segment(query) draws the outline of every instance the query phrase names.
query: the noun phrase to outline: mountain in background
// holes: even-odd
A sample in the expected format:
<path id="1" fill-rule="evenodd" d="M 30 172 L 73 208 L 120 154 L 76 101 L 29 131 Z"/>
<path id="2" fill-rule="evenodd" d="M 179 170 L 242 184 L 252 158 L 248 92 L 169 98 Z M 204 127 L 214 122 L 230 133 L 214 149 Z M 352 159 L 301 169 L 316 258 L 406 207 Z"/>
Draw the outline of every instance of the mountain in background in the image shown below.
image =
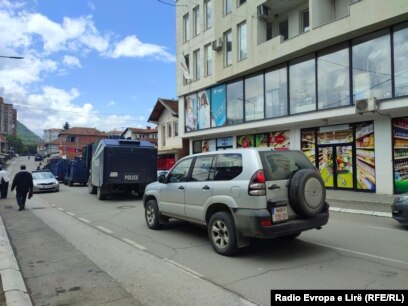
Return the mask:
<path id="1" fill-rule="evenodd" d="M 21 139 L 24 145 L 36 145 L 38 141 L 39 141 L 43 140 L 36 134 L 29 129 L 23 124 L 21 122 L 17 121 L 17 130 L 16 128 L 17 137 Z"/>

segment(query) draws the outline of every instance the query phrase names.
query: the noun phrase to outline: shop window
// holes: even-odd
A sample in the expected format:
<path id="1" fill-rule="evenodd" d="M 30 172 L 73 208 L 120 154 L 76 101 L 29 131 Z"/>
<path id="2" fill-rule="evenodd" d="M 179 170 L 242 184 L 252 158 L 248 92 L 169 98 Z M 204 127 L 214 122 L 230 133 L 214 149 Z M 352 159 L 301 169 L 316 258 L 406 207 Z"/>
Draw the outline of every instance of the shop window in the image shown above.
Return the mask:
<path id="1" fill-rule="evenodd" d="M 198 104 L 197 97 L 196 93 L 191 95 L 187 96 L 185 100 L 185 131 L 188 132 L 192 131 L 197 130 L 197 112 Z"/>
<path id="2" fill-rule="evenodd" d="M 288 115 L 287 105 L 288 107 L 287 90 L 287 68 L 285 67 L 276 70 L 270 71 L 265 74 L 265 117 L 270 118 Z"/>
<path id="3" fill-rule="evenodd" d="M 228 84 L 227 85 L 227 124 L 237 124 L 243 122 L 243 81 L 242 80 Z"/>
<path id="4" fill-rule="evenodd" d="M 323 53 L 320 54 L 317 59 L 318 75 L 318 109 L 324 109 L 345 106 L 350 105 L 351 101 L 350 96 L 349 57 L 349 49 L 346 47 L 340 50 Z"/>
<path id="5" fill-rule="evenodd" d="M 368 35 L 353 42 L 352 52 L 353 60 L 353 86 L 354 102 L 357 100 L 375 97 L 378 99 L 390 98 L 392 96 L 391 85 L 391 59 L 390 38 L 389 29 L 388 29 Z"/>
<path id="6" fill-rule="evenodd" d="M 210 108 L 209 99 L 207 95 L 207 92 L 205 90 L 198 93 L 198 103 L 197 108 L 198 106 L 197 115 L 197 129 L 203 129 L 210 128 L 210 119 L 211 121 L 210 114 Z"/>
<path id="7" fill-rule="evenodd" d="M 316 92 L 315 69 L 315 58 L 308 58 L 302 59 L 302 61 L 293 62 L 290 66 L 290 113 L 294 114 L 312 111 L 316 110 Z"/>
<path id="8" fill-rule="evenodd" d="M 407 96 L 408 94 L 408 39 L 408 22 L 395 28 L 393 40 L 394 46 L 394 64 L 395 86 L 395 96 Z"/>
<path id="9" fill-rule="evenodd" d="M 399 118 L 393 119 L 392 123 L 393 127 L 393 145 L 394 167 L 394 192 L 397 194 L 408 193 L 408 117 L 403 118 Z"/>
<path id="10" fill-rule="evenodd" d="M 259 120 L 264 118 L 264 81 L 263 74 L 255 76 L 245 79 L 245 121 Z"/>

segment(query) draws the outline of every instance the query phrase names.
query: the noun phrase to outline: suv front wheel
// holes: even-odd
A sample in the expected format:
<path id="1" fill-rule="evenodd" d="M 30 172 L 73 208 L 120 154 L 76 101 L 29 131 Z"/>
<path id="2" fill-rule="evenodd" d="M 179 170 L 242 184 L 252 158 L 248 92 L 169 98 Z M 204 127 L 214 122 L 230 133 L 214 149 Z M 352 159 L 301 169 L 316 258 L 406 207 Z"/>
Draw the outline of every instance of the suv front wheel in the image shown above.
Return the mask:
<path id="1" fill-rule="evenodd" d="M 218 212 L 211 217 L 208 226 L 208 235 L 213 247 L 217 253 L 222 255 L 227 256 L 235 254 L 238 250 L 237 240 L 235 226 L 233 218 L 231 214 L 227 212 Z"/>
<path id="2" fill-rule="evenodd" d="M 159 219 L 159 212 L 157 202 L 154 200 L 149 200 L 146 202 L 145 209 L 145 217 L 146 223 L 149 228 L 154 230 L 162 228 Z"/>

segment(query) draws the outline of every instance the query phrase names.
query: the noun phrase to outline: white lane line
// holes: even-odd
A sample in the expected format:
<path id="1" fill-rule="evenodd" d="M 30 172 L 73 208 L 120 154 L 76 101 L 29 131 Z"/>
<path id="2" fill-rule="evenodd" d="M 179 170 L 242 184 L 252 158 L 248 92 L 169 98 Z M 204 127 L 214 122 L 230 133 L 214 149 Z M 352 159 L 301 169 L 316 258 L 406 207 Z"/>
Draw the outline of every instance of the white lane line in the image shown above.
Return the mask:
<path id="1" fill-rule="evenodd" d="M 58 208 L 58 210 L 65 212 L 65 209 L 61 208 Z"/>
<path id="2" fill-rule="evenodd" d="M 353 254 L 367 257 L 391 262 L 401 264 L 408 265 L 408 262 L 391 258 L 375 255 L 363 252 L 355 251 L 348 249 L 333 246 L 314 242 L 302 239 L 302 240 L 312 244 L 327 248 L 334 249 L 334 250 Z"/>
<path id="3" fill-rule="evenodd" d="M 90 223 L 90 221 L 84 218 L 80 218 L 80 216 L 78 219 L 83 222 L 88 223 Z"/>
<path id="4" fill-rule="evenodd" d="M 114 232 L 110 230 L 101 226 L 97 226 L 97 228 L 104 232 L 109 233 L 107 234 L 111 234 Z"/>
<path id="5" fill-rule="evenodd" d="M 56 205 L 52 204 L 51 205 L 50 203 L 51 207 L 56 208 Z"/>
<path id="6" fill-rule="evenodd" d="M 66 213 L 71 216 L 75 216 L 75 214 L 71 212 L 67 211 Z"/>
<path id="7" fill-rule="evenodd" d="M 172 260 L 165 258 L 164 257 L 164 261 L 165 261 L 179 268 L 184 272 L 188 274 L 197 279 L 199 278 L 203 278 L 203 275 L 199 274 L 199 273 L 194 271 L 189 268 L 182 265 Z"/>
<path id="8" fill-rule="evenodd" d="M 366 226 L 366 227 L 375 229 L 386 230 L 391 231 L 402 232 L 406 232 L 405 230 L 389 229 L 390 228 L 380 227 L 370 226 Z"/>
<path id="9" fill-rule="evenodd" d="M 141 250 L 146 250 L 147 248 L 127 238 L 123 238 L 122 240 L 127 243 Z"/>

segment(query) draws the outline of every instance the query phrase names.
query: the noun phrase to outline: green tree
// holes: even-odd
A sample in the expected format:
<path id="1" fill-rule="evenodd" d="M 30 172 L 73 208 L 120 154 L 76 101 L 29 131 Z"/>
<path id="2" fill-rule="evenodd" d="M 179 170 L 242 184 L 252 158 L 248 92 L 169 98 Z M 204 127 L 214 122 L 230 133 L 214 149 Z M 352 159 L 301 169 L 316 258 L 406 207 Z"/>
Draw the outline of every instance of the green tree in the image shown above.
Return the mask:
<path id="1" fill-rule="evenodd" d="M 63 125 L 63 129 L 64 131 L 69 129 L 70 127 L 69 123 L 67 122 Z"/>
<path id="2" fill-rule="evenodd" d="M 19 137 L 12 135 L 8 135 L 7 137 L 7 141 L 9 149 L 10 152 L 15 153 L 21 154 L 23 152 L 24 148 L 23 142 L 22 141 Z"/>

